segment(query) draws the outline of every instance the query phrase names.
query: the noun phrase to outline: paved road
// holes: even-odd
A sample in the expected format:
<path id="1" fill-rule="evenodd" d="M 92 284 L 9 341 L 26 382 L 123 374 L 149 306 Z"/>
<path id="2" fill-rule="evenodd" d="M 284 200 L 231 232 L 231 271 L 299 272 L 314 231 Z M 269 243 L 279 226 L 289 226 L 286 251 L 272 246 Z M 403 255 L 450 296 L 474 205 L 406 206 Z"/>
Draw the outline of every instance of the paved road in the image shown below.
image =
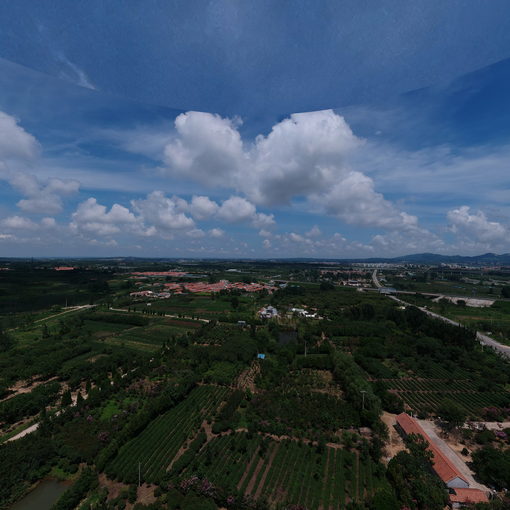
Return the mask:
<path id="1" fill-rule="evenodd" d="M 36 422 L 14 436 L 6 440 L 6 442 L 14 441 L 19 439 L 33 432 L 39 428 L 40 422 Z M 77 405 L 78 392 L 72 394 L 72 402 L 70 405 L 71 408 Z M 61 413 L 61 411 L 57 411 L 54 416 L 59 416 Z M 85 398 L 88 396 L 85 394 Z"/>
<path id="2" fill-rule="evenodd" d="M 510 346 L 505 345 L 498 342 L 492 338 L 487 335 L 477 331 L 476 333 L 477 339 L 482 345 L 486 345 L 492 348 L 504 356 L 510 359 Z M 441 320 L 452 325 L 459 326 L 463 326 L 463 325 L 453 320 L 431 311 L 423 307 L 417 307 L 423 312 L 430 316 Z M 411 306 L 415 306 L 400 299 L 394 296 L 389 295 L 390 298 L 402 304 Z"/>
<path id="3" fill-rule="evenodd" d="M 381 288 L 382 286 L 379 281 L 377 277 L 377 269 L 375 269 L 372 274 L 372 280 L 376 288 Z"/>
<path id="4" fill-rule="evenodd" d="M 180 316 L 176 314 L 164 314 L 163 316 L 167 318 L 170 318 L 180 320 L 191 320 L 203 322 L 205 323 L 209 323 L 210 321 L 209 319 L 199 318 L 194 317 L 190 316 L 184 316 L 182 315 Z M 114 311 L 129 313 L 140 313 L 141 315 L 141 310 L 140 312 L 136 311 L 129 311 L 128 309 L 124 309 L 114 308 L 110 307 L 109 310 Z"/>
<path id="5" fill-rule="evenodd" d="M 36 323 L 44 321 L 72 312 L 80 310 L 88 309 L 96 306 L 98 305 L 81 305 L 79 306 L 69 307 L 69 308 L 62 312 L 34 321 L 34 323 Z"/>

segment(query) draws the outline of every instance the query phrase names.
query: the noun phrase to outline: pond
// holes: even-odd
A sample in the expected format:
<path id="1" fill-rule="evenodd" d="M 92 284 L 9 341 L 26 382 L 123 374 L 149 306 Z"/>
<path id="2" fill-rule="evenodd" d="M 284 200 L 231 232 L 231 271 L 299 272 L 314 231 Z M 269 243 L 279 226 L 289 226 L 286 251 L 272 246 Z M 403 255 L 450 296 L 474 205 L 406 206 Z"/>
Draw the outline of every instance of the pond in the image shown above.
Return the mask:
<path id="1" fill-rule="evenodd" d="M 13 505 L 10 510 L 49 510 L 62 494 L 70 485 L 53 479 L 46 479 L 41 482 L 30 492 L 22 499 Z"/>

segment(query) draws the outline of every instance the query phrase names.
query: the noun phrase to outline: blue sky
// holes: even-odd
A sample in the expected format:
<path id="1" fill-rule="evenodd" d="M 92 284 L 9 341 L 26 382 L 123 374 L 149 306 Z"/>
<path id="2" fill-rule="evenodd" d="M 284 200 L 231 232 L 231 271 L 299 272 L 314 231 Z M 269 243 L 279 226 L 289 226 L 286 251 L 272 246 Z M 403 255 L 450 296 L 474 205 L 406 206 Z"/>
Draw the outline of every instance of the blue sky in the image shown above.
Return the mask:
<path id="1" fill-rule="evenodd" d="M 469 254 L 510 251 L 509 220 L 509 144 L 510 8 L 506 2 L 382 2 L 269 2 L 143 2 L 101 2 L 19 1 L 0 4 L 0 254 L 5 256 L 114 255 L 203 257 L 362 257 L 399 255 L 422 251 Z"/>

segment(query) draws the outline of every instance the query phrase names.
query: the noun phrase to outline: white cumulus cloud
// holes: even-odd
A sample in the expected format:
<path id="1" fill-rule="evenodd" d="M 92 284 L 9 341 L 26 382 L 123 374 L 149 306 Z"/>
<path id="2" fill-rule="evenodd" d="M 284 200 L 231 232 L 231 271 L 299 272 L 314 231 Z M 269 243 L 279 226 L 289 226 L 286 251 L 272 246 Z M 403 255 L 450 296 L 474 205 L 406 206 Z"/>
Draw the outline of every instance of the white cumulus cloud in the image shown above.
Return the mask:
<path id="1" fill-rule="evenodd" d="M 198 196 L 190 209 L 193 217 L 198 219 L 216 213 L 227 222 L 253 217 L 255 205 L 276 206 L 288 204 L 297 199 L 307 199 L 311 207 L 354 225 L 391 229 L 414 228 L 417 223 L 416 217 L 400 211 L 381 194 L 376 191 L 374 180 L 362 173 L 350 168 L 348 161 L 351 154 L 364 145 L 364 141 L 355 136 L 344 118 L 331 110 L 313 112 L 293 114 L 274 125 L 268 135 L 258 135 L 252 143 L 243 141 L 238 128 L 238 121 L 207 113 L 189 112 L 179 115 L 175 121 L 175 133 L 162 149 L 166 173 L 171 176 L 196 181 L 207 186 L 234 190 L 247 198 L 239 196 L 228 198 L 215 212 L 214 204 Z M 262 228 L 271 224 L 274 219 L 271 215 L 261 215 L 252 222 Z"/>
<path id="2" fill-rule="evenodd" d="M 116 203 L 108 210 L 106 206 L 99 204 L 95 198 L 90 198 L 79 204 L 78 208 L 72 215 L 71 230 L 88 235 L 96 235 L 105 236 L 115 234 L 121 231 L 121 226 L 132 225 L 136 223 L 136 217 L 125 207 Z"/>
<path id="3" fill-rule="evenodd" d="M 0 160 L 32 160 L 38 155 L 40 147 L 37 141 L 32 135 L 27 132 L 20 126 L 15 118 L 1 111 L 0 112 Z"/>
<path id="4" fill-rule="evenodd" d="M 498 243 L 508 241 L 510 232 L 507 227 L 498 222 L 489 221 L 484 212 L 479 210 L 472 213 L 469 206 L 464 205 L 456 209 L 450 210 L 447 214 L 447 218 L 450 224 L 450 230 L 462 238 L 466 238 L 476 242 L 487 243 Z"/>

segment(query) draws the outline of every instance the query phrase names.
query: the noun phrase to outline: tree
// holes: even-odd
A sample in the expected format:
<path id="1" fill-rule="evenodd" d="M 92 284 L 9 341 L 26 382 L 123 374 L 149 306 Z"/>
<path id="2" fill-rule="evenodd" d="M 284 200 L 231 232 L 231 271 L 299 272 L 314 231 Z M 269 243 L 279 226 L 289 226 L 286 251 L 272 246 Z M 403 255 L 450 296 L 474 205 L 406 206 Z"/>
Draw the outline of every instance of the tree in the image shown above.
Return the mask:
<path id="1" fill-rule="evenodd" d="M 437 409 L 438 414 L 447 424 L 447 428 L 453 428 L 461 426 L 465 422 L 467 418 L 467 413 L 465 409 L 454 401 L 450 399 L 443 399 L 439 405 Z"/>
<path id="2" fill-rule="evenodd" d="M 42 329 L 42 338 L 45 339 L 49 337 L 50 335 L 48 328 L 46 323 L 44 323 Z"/>
<path id="3" fill-rule="evenodd" d="M 393 492 L 390 488 L 385 487 L 378 490 L 377 491 L 370 502 L 369 508 L 372 510 L 394 510 L 400 507 L 399 506 L 398 502 Z"/>
<path id="4" fill-rule="evenodd" d="M 510 298 L 510 286 L 503 286 L 501 290 L 501 296 L 504 298 Z"/>
<path id="5" fill-rule="evenodd" d="M 330 282 L 326 281 L 322 281 L 320 284 L 320 290 L 323 291 L 327 291 L 334 290 L 335 288 L 334 284 Z"/>
<path id="6" fill-rule="evenodd" d="M 397 508 L 405 506 L 422 510 L 435 510 L 444 507 L 449 499 L 445 487 L 438 477 L 432 473 L 430 459 L 432 454 L 427 448 L 428 443 L 423 438 L 411 434 L 406 441 L 409 452 L 401 451 L 388 463 L 388 478 L 391 483 L 400 504 Z"/>
<path id="7" fill-rule="evenodd" d="M 486 446 L 476 451 L 472 455 L 473 462 L 472 463 L 474 470 L 482 482 L 488 484 L 492 485 L 499 490 L 510 487 L 510 452 L 499 450 L 491 446 Z"/>
<path id="8" fill-rule="evenodd" d="M 64 392 L 62 396 L 62 400 L 61 405 L 64 407 L 68 406 L 72 404 L 72 397 L 71 392 L 72 391 L 68 390 Z"/>
<path id="9" fill-rule="evenodd" d="M 0 330 L 0 351 L 6 351 L 11 348 L 14 344 L 13 338 L 6 332 L 2 330 Z"/>

